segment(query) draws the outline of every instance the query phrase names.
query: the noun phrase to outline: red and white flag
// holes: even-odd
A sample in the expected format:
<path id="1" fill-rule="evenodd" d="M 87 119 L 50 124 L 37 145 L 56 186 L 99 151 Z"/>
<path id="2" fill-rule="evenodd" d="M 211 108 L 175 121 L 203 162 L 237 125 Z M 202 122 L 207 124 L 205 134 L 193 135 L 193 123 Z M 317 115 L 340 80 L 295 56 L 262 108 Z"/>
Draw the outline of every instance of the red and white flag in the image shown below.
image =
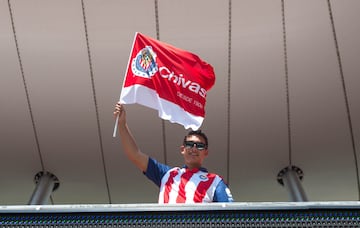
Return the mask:
<path id="1" fill-rule="evenodd" d="M 196 131 L 201 125 L 205 116 L 205 109 L 206 97 L 208 90 L 215 84 L 215 74 L 212 66 L 202 60 L 196 55 L 136 32 L 128 64 L 125 78 L 120 97 L 120 102 L 124 104 L 136 103 L 158 110 L 159 117 L 166 120 L 183 125 L 185 129 L 191 128 Z"/>

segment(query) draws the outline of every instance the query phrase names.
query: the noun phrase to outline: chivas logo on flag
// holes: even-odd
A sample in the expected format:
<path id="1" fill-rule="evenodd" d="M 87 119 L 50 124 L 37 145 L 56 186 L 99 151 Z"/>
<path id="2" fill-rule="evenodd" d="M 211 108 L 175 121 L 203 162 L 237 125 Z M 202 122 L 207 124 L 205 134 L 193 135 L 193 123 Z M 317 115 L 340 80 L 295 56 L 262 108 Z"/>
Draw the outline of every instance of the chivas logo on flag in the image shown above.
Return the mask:
<path id="1" fill-rule="evenodd" d="M 158 67 L 155 60 L 156 58 L 156 53 L 153 52 L 151 46 L 147 46 L 141 50 L 132 61 L 131 64 L 131 69 L 133 74 L 137 76 L 148 78 L 150 78 L 158 71 Z"/>
<path id="2" fill-rule="evenodd" d="M 137 103 L 158 110 L 160 118 L 183 125 L 186 129 L 191 128 L 196 131 L 201 125 L 205 116 L 205 107 L 207 91 L 215 84 L 215 75 L 212 66 L 202 60 L 197 56 L 189 52 L 151 38 L 139 33 L 136 33 L 130 56 L 125 78 L 119 101 L 124 104 Z"/>

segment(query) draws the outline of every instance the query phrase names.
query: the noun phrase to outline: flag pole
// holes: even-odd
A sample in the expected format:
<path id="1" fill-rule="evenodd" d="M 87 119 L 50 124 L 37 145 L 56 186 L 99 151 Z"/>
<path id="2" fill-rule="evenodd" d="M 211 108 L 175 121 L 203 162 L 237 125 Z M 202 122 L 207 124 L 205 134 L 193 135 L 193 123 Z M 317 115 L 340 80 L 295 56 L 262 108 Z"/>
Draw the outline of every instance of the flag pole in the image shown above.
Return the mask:
<path id="1" fill-rule="evenodd" d="M 118 124 L 120 113 L 116 116 L 116 117 L 113 133 L 113 138 L 115 138 L 117 133 Z M 119 102 L 120 102 L 121 96 L 120 94 Z"/>
<path id="2" fill-rule="evenodd" d="M 138 35 L 138 32 L 136 32 L 133 40 L 132 47 L 130 52 L 130 56 L 129 57 L 127 66 L 125 76 L 126 78 L 127 72 L 128 74 L 128 69 L 130 64 L 132 51 L 133 51 L 137 35 Z M 117 115 L 115 122 L 115 123 L 113 134 L 114 139 L 116 136 L 118 124 L 120 112 L 119 115 Z M 124 80 L 123 83 L 123 88 L 125 83 L 125 78 Z M 121 101 L 121 92 L 120 95 L 119 101 Z"/>
<path id="3" fill-rule="evenodd" d="M 114 139 L 116 137 L 118 122 L 120 113 L 119 115 L 117 115 L 115 122 L 115 123 L 113 134 Z"/>

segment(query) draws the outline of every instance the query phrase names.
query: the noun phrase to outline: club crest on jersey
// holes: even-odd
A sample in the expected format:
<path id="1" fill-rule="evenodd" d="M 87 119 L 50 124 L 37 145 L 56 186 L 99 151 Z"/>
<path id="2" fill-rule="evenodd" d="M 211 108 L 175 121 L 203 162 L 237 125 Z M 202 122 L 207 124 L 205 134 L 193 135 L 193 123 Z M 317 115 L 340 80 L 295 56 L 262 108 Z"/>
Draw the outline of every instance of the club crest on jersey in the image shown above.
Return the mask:
<path id="1" fill-rule="evenodd" d="M 158 70 L 158 67 L 156 63 L 156 58 L 157 56 L 155 52 L 153 51 L 151 46 L 146 46 L 146 47 L 139 51 L 136 56 L 132 61 L 131 66 L 132 71 L 134 75 L 150 79 Z"/>
<path id="2" fill-rule="evenodd" d="M 199 176 L 202 181 L 207 181 L 208 179 L 207 175 L 203 175 L 203 174 Z"/>

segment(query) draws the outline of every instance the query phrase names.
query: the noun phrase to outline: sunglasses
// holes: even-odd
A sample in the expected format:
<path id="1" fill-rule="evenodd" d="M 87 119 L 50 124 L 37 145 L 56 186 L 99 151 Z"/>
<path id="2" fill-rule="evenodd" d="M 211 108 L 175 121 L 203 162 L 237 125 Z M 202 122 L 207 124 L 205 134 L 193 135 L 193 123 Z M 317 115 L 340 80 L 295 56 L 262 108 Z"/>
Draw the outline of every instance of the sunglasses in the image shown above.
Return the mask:
<path id="1" fill-rule="evenodd" d="M 199 150 L 203 150 L 207 148 L 207 145 L 203 143 L 190 141 L 185 141 L 184 144 L 185 147 L 189 149 L 193 147 L 195 144 L 195 147 Z"/>

